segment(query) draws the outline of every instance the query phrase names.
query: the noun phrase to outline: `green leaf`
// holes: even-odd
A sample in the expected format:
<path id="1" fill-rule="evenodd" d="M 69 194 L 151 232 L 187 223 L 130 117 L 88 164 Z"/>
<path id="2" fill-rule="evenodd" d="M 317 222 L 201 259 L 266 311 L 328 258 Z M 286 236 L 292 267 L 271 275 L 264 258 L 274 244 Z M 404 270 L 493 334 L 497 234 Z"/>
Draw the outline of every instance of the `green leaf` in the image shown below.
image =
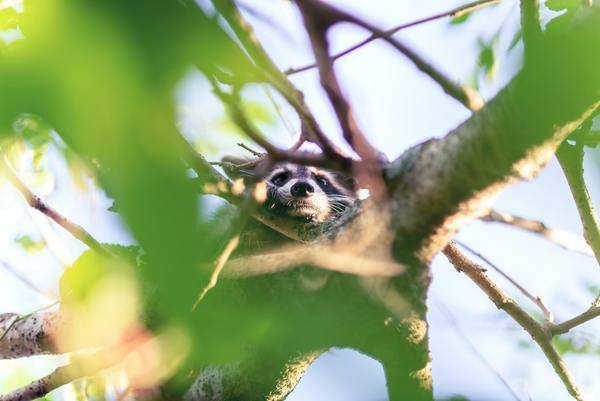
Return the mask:
<path id="1" fill-rule="evenodd" d="M 556 11 L 560 11 L 566 9 L 572 9 L 577 8 L 581 5 L 581 1 L 579 0 L 547 0 L 545 4 L 546 7 L 551 10 Z"/>
<path id="2" fill-rule="evenodd" d="M 519 29 L 515 34 L 509 45 L 508 50 L 509 52 L 513 50 L 522 38 L 522 31 Z"/>
<path id="3" fill-rule="evenodd" d="M 451 18 L 450 20 L 450 24 L 453 25 L 459 25 L 464 23 L 469 19 L 472 14 L 472 12 L 465 12 Z"/>
<path id="4" fill-rule="evenodd" d="M 0 10 L 0 31 L 3 31 L 12 29 L 16 29 L 18 26 L 18 15 L 15 9 L 11 7 Z"/>
<path id="5" fill-rule="evenodd" d="M 563 335 L 564 336 L 558 336 L 553 338 L 553 343 L 559 353 L 559 354 L 563 355 L 567 353 L 584 354 L 592 352 L 594 347 L 592 345 L 587 339 L 582 338 L 577 341 L 572 337 Z"/>
<path id="6" fill-rule="evenodd" d="M 247 114 L 250 119 L 256 123 L 259 123 L 267 125 L 273 125 L 276 123 L 277 119 L 275 115 L 269 107 L 262 103 L 256 101 L 248 100 L 244 100 L 243 103 L 243 107 Z"/>
<path id="7" fill-rule="evenodd" d="M 477 64 L 480 71 L 484 76 L 488 80 L 492 80 L 496 76 L 499 66 L 499 61 L 495 53 L 496 51 L 496 46 L 500 35 L 495 35 L 490 41 L 484 41 L 480 39 L 478 42 L 479 52 Z"/>
<path id="8" fill-rule="evenodd" d="M 591 284 L 587 286 L 587 290 L 594 296 L 598 296 L 599 293 L 600 295 L 600 286 Z"/>
<path id="9" fill-rule="evenodd" d="M 37 253 L 42 251 L 46 247 L 47 243 L 43 240 L 39 241 L 35 241 L 28 235 L 24 235 L 14 239 L 14 242 L 22 247 L 26 252 L 31 253 Z"/>
<path id="10" fill-rule="evenodd" d="M 119 245 L 109 244 L 103 244 L 104 247 L 119 257 L 118 259 L 108 256 L 100 254 L 93 250 L 86 251 L 80 255 L 70 268 L 65 271 L 62 276 L 60 282 L 60 288 L 61 300 L 63 303 L 76 302 L 86 299 L 90 292 L 104 277 L 114 273 L 131 273 L 132 266 L 137 266 L 137 259 L 139 252 L 139 248 L 132 246 L 127 247 Z"/>

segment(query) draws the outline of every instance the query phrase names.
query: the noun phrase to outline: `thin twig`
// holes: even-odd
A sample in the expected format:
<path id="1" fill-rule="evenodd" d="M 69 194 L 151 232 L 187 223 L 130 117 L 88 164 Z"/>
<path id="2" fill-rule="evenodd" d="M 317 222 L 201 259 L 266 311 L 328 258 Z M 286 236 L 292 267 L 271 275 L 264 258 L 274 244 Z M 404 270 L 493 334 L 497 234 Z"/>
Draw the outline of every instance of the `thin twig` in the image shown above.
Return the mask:
<path id="1" fill-rule="evenodd" d="M 454 240 L 454 242 L 486 263 L 515 287 L 526 297 L 534 303 L 542 311 L 544 318 L 547 323 L 553 322 L 554 318 L 552 313 L 550 310 L 540 297 L 534 295 L 526 289 L 514 279 L 486 257 L 460 241 Z"/>
<path id="2" fill-rule="evenodd" d="M 481 217 L 483 221 L 500 223 L 513 226 L 527 231 L 541 235 L 550 241 L 567 250 L 576 252 L 593 257 L 594 253 L 583 237 L 564 230 L 550 228 L 540 221 L 528 219 L 521 217 L 493 210 L 489 210 L 487 214 Z"/>
<path id="3" fill-rule="evenodd" d="M 382 166 L 387 163 L 387 158 L 374 147 L 370 143 L 360 128 L 354 116 L 352 107 L 343 94 L 329 55 L 329 43 L 327 37 L 327 32 L 330 27 L 341 20 L 336 9 L 332 9 L 320 2 L 313 0 L 308 1 L 295 1 L 302 14 L 304 25 L 307 31 L 318 67 L 320 83 L 328 98 L 331 105 L 334 110 L 345 140 L 360 158 L 363 164 L 359 165 L 355 162 L 351 169 L 359 185 L 368 189 L 372 198 L 381 201 L 387 194 L 386 188 L 382 175 Z"/>
<path id="4" fill-rule="evenodd" d="M 232 254 L 239 244 L 239 235 L 235 235 L 228 241 L 225 247 L 222 252 L 217 259 L 213 270 L 210 276 L 208 284 L 206 285 L 198 295 L 196 301 L 192 307 L 192 311 L 196 309 L 198 305 L 203 299 L 209 291 L 215 287 L 223 269 Z"/>
<path id="5" fill-rule="evenodd" d="M 3 341 L 6 336 L 12 329 L 17 322 L 24 319 L 25 318 L 30 315 L 18 316 L 20 315 L 15 315 L 12 321 L 11 322 L 4 331 L 0 335 L 0 343 Z"/>
<path id="6" fill-rule="evenodd" d="M 351 162 L 350 158 L 325 135 L 314 116 L 305 102 L 303 93 L 296 88 L 289 79 L 277 66 L 272 60 L 256 37 L 250 24 L 243 18 L 236 5 L 232 0 L 221 0 L 213 2 L 218 12 L 223 16 L 253 60 L 258 67 L 258 71 L 255 71 L 256 75 L 273 86 L 298 113 L 307 139 L 319 145 L 325 154 L 337 164 L 341 166 L 349 166 Z"/>
<path id="7" fill-rule="evenodd" d="M 329 55 L 329 44 L 326 36 L 326 32 L 330 25 L 322 23 L 323 16 L 322 12 L 323 10 L 318 3 L 306 2 L 297 2 L 304 19 L 304 23 L 309 34 L 314 54 L 317 62 L 321 84 L 327 95 L 337 115 L 344 136 L 349 145 L 356 151 L 363 161 L 372 162 L 376 162 L 379 158 L 379 153 L 367 140 L 365 136 L 358 127 L 357 123 L 354 118 L 350 105 L 343 95 L 334 70 L 332 61 Z"/>
<path id="8" fill-rule="evenodd" d="M 577 140 L 575 146 L 570 145 L 566 142 L 561 145 L 556 155 L 567 181 L 578 211 L 583 227 L 584 237 L 592 249 L 599 264 L 600 262 L 600 226 L 595 213 L 593 204 L 586 186 L 584 176 L 583 157 L 584 155 L 583 140 Z"/>
<path id="9" fill-rule="evenodd" d="M 13 320 L 2 333 L 0 336 L 0 344 L 4 340 L 7 335 L 13 328 L 17 322 L 22 321 L 32 316 L 37 313 L 44 311 L 58 305 L 60 301 L 55 301 L 48 305 L 44 306 L 26 314 L 22 315 L 15 315 Z"/>
<path id="10" fill-rule="evenodd" d="M 495 304 L 497 308 L 503 310 L 525 330 L 530 334 L 532 338 L 540 347 L 551 364 L 567 390 L 572 397 L 579 401 L 585 401 L 568 368 L 556 350 L 552 343 L 552 336 L 548 329 L 540 324 L 523 309 L 490 279 L 478 264 L 470 260 L 463 254 L 458 249 L 452 242 L 443 251 L 444 254 L 456 269 L 466 274 L 490 299 Z"/>
<path id="11" fill-rule="evenodd" d="M 0 169 L 12 184 L 25 199 L 30 206 L 44 214 L 66 230 L 77 239 L 82 242 L 90 248 L 100 253 L 110 255 L 111 253 L 87 231 L 82 227 L 70 221 L 61 214 L 49 206 L 39 197 L 32 192 L 18 177 L 6 159 L 5 155 L 0 155 Z"/>
<path id="12" fill-rule="evenodd" d="M 439 19 L 447 17 L 457 17 L 483 7 L 497 3 L 498 3 L 502 0 L 480 0 L 463 5 L 448 11 L 437 14 L 399 25 L 393 28 L 383 31 L 379 34 L 374 33 L 370 36 L 345 50 L 330 57 L 334 61 L 358 49 L 371 42 L 385 37 L 389 37 L 402 30 Z M 313 63 L 301 67 L 291 68 L 285 71 L 285 74 L 291 75 L 312 69 L 317 67 L 317 63 Z"/>
<path id="13" fill-rule="evenodd" d="M 568 320 L 561 323 L 548 325 L 550 332 L 554 335 L 563 334 L 568 332 L 572 329 L 597 317 L 600 316 L 600 297 L 595 300 L 588 310 Z"/>
<path id="14" fill-rule="evenodd" d="M 276 112 L 279 118 L 290 135 L 290 136 L 294 136 L 294 130 L 292 125 L 284 113 L 284 111 L 279 103 L 274 97 L 271 88 L 266 84 L 264 83 L 261 85 L 266 95 Z"/>
<path id="15" fill-rule="evenodd" d="M 212 85 L 215 93 L 225 105 L 230 117 L 243 133 L 267 151 L 272 161 L 284 160 L 300 164 L 306 164 L 314 166 L 332 168 L 337 170 L 348 171 L 348 163 L 339 164 L 339 159 L 333 159 L 321 154 L 302 152 L 287 151 L 279 148 L 267 140 L 250 121 L 240 103 L 237 93 L 229 94 L 222 91 L 213 79 L 209 79 Z"/>
<path id="16" fill-rule="evenodd" d="M 332 6 L 327 5 L 319 0 L 306 0 L 297 3 L 306 9 L 307 7 L 313 10 L 313 14 L 317 15 L 321 24 L 326 24 L 331 25 L 340 22 L 348 22 L 359 26 L 380 37 L 414 63 L 416 67 L 435 81 L 446 93 L 460 102 L 467 108 L 472 111 L 477 111 L 484 105 L 484 101 L 477 91 L 473 89 L 455 82 L 448 78 L 439 70 L 406 45 L 394 38 L 386 35 L 384 31 L 369 23 Z M 317 58 L 317 67 L 320 63 Z M 329 62 L 333 65 L 333 60 Z"/>
<path id="17" fill-rule="evenodd" d="M 239 209 L 236 217 L 228 230 L 227 239 L 221 249 L 220 253 L 215 261 L 213 269 L 207 284 L 200 292 L 192 307 L 193 312 L 199 304 L 209 291 L 215 287 L 221 274 L 231 255 L 239 245 L 241 233 L 249 219 L 252 215 L 259 203 L 252 194 L 247 194 Z M 255 186 L 255 190 L 260 183 Z"/>
<path id="18" fill-rule="evenodd" d="M 264 153 L 262 153 L 251 148 L 243 143 L 237 143 L 237 147 L 238 146 L 244 149 L 249 152 L 254 156 L 256 157 L 260 157 L 264 156 Z"/>

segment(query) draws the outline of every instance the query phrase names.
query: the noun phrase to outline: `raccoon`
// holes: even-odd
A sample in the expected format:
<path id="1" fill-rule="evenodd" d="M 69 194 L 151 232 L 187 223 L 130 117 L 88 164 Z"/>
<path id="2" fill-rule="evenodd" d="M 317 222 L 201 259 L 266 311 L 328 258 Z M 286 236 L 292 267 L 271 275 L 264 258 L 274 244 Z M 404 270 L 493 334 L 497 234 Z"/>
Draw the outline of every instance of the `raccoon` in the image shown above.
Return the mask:
<path id="1" fill-rule="evenodd" d="M 232 157 L 222 158 L 226 165 L 225 170 L 232 179 L 243 178 L 248 182 L 263 180 L 267 186 L 267 200 L 260 206 L 267 213 L 313 227 L 326 227 L 332 224 L 350 208 L 357 204 L 358 200 L 354 179 L 337 172 L 312 166 L 306 166 L 290 163 L 272 163 L 267 160 L 258 162 Z M 278 233 L 256 221 L 250 220 L 242 236 L 240 249 L 262 250 L 267 243 L 274 247 L 287 243 L 289 239 L 285 238 Z"/>
<path id="2" fill-rule="evenodd" d="M 290 218 L 308 222 L 319 223 L 334 219 L 343 213 L 356 202 L 357 198 L 354 188 L 353 180 L 331 171 L 309 166 L 287 163 L 275 165 L 264 177 L 268 187 L 268 195 L 266 207 L 278 214 Z"/>
<path id="3" fill-rule="evenodd" d="M 279 163 L 271 164 L 266 161 L 255 164 L 250 168 L 241 168 L 236 171 L 227 168 L 228 174 L 234 178 L 245 177 L 251 180 L 264 180 L 267 185 L 267 199 L 264 205 L 268 211 L 287 218 L 309 223 L 323 223 L 337 218 L 358 200 L 354 179 L 333 171 L 320 168 L 289 163 Z M 226 158 L 223 160 L 233 164 L 240 165 L 240 159 Z"/>

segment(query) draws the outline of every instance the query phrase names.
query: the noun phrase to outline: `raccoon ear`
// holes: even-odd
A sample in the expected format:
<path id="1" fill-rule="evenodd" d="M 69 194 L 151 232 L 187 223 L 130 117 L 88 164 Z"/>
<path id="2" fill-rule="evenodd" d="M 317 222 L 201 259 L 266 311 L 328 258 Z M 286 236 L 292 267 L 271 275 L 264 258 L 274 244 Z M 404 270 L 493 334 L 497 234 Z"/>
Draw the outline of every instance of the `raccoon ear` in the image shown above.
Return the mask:
<path id="1" fill-rule="evenodd" d="M 231 179 L 235 179 L 241 177 L 254 177 L 257 167 L 259 159 L 255 158 L 242 157 L 238 156 L 224 156 L 221 160 L 223 163 L 223 168 L 226 173 Z"/>

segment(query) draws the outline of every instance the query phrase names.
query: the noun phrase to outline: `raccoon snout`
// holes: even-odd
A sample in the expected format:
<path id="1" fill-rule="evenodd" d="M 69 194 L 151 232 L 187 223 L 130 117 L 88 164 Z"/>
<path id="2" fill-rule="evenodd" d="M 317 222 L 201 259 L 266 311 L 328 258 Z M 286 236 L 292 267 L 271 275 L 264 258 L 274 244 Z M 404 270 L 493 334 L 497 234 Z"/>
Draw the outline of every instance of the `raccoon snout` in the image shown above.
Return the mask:
<path id="1" fill-rule="evenodd" d="M 295 183 L 294 183 L 290 189 L 290 192 L 292 196 L 298 198 L 302 198 L 309 197 L 313 195 L 315 190 L 313 186 L 309 183 L 307 182 L 300 181 Z"/>

